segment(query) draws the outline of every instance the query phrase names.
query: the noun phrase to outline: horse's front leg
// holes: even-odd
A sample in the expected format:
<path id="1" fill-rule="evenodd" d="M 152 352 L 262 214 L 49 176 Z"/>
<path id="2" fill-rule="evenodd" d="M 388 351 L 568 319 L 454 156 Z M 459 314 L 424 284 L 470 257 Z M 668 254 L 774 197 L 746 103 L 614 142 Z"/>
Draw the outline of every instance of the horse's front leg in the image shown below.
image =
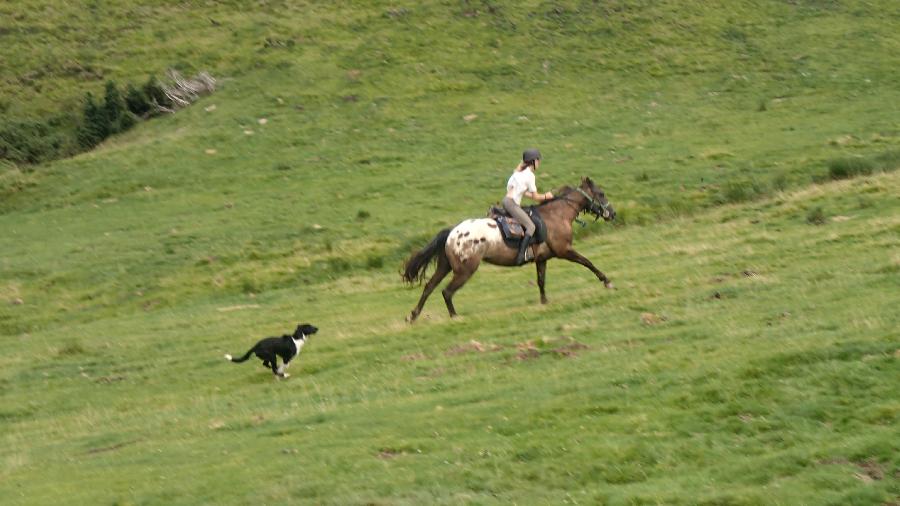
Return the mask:
<path id="1" fill-rule="evenodd" d="M 599 280 L 603 282 L 606 288 L 613 288 L 613 285 L 607 276 L 593 265 L 590 260 L 580 254 L 573 249 L 569 249 L 560 257 L 569 261 L 577 263 L 586 267 L 592 271 L 597 276 Z"/>
<path id="2" fill-rule="evenodd" d="M 537 272 L 537 281 L 540 293 L 541 304 L 545 304 L 548 302 L 545 293 L 545 277 L 547 260 L 546 259 L 542 260 L 536 260 L 535 264 Z"/>

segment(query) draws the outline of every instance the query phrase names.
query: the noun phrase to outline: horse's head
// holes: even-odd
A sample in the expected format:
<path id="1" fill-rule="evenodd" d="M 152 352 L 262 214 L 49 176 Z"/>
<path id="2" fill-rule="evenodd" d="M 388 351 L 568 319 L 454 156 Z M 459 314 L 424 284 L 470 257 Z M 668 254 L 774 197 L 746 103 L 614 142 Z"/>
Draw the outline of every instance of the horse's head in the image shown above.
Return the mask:
<path id="1" fill-rule="evenodd" d="M 597 186 L 589 177 L 584 177 L 579 188 L 589 200 L 585 210 L 589 212 L 599 219 L 601 216 L 606 221 L 610 221 L 615 219 L 616 214 L 613 206 L 609 203 L 603 190 Z"/>

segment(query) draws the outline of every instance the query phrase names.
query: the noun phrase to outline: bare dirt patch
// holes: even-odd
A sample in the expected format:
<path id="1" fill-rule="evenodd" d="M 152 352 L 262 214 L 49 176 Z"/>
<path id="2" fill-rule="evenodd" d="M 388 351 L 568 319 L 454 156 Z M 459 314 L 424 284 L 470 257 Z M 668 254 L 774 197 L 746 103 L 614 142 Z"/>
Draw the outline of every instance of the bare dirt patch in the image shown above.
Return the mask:
<path id="1" fill-rule="evenodd" d="M 448 356 L 453 356 L 466 353 L 480 353 L 497 351 L 502 349 L 502 346 L 495 344 L 484 344 L 476 340 L 472 340 L 468 343 L 459 345 L 449 348 L 444 354 Z"/>
<path id="2" fill-rule="evenodd" d="M 666 321 L 668 319 L 664 316 L 658 315 L 654 313 L 650 312 L 645 312 L 640 314 L 640 319 L 643 325 L 652 326 L 660 324 Z"/>
<path id="3" fill-rule="evenodd" d="M 539 358 L 546 355 L 551 355 L 559 357 L 574 357 L 582 350 L 590 348 L 588 346 L 575 340 L 575 339 L 569 336 L 560 336 L 562 337 L 534 340 L 530 340 L 516 345 L 517 351 L 515 358 L 519 360 L 527 360 Z"/>

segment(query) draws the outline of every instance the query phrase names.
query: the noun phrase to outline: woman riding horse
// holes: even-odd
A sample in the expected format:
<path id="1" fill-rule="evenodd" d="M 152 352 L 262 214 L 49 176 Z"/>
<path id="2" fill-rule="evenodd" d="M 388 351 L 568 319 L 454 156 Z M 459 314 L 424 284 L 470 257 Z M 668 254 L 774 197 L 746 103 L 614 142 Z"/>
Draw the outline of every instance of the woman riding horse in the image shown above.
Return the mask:
<path id="1" fill-rule="evenodd" d="M 517 250 L 505 244 L 497 224 L 493 219 L 467 219 L 454 227 L 441 230 L 429 244 L 408 259 L 401 274 L 403 279 L 410 284 L 424 280 L 426 270 L 431 261 L 436 261 L 436 270 L 425 286 L 418 303 L 408 318 L 411 323 L 418 317 L 428 297 L 440 282 L 452 271 L 454 276 L 442 293 L 451 318 L 457 315 L 452 300 L 454 293 L 461 288 L 474 273 L 482 260 L 495 265 L 506 266 L 517 266 Z M 615 219 L 615 211 L 607 200 L 604 192 L 589 178 L 585 177 L 577 188 L 563 187 L 558 196 L 539 205 L 538 210 L 547 230 L 547 240 L 538 246 L 534 259 L 537 270 L 537 278 L 542 304 L 547 302 L 544 286 L 547 260 L 556 257 L 580 264 L 590 269 L 607 288 L 612 288 L 611 281 L 586 258 L 572 248 L 573 231 L 572 223 L 581 212 L 588 212 L 607 221 Z"/>
<path id="2" fill-rule="evenodd" d="M 522 160 L 508 180 L 506 196 L 502 200 L 502 207 L 524 227 L 524 236 L 520 244 L 516 259 L 516 264 L 521 265 L 525 263 L 526 252 L 535 233 L 536 226 L 528 215 L 521 207 L 521 198 L 526 196 L 538 202 L 543 202 L 553 198 L 552 192 L 540 194 L 536 191 L 535 174 L 540 165 L 541 155 L 538 149 L 529 149 L 523 152 Z"/>

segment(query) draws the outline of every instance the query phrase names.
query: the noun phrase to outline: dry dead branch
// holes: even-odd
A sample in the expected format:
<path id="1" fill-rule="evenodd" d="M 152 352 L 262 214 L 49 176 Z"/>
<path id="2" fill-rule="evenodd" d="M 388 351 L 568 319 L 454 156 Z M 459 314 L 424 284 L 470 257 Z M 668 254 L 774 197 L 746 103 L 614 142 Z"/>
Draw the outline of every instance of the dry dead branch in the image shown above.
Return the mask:
<path id="1" fill-rule="evenodd" d="M 163 84 L 161 87 L 166 96 L 171 102 L 172 106 L 168 107 L 156 104 L 157 109 L 161 112 L 168 113 L 172 113 L 181 108 L 186 107 L 202 96 L 210 94 L 215 91 L 216 79 L 206 72 L 201 72 L 192 78 L 188 79 L 184 78 L 179 72 L 173 69 L 168 69 L 167 76 L 172 84 Z"/>

